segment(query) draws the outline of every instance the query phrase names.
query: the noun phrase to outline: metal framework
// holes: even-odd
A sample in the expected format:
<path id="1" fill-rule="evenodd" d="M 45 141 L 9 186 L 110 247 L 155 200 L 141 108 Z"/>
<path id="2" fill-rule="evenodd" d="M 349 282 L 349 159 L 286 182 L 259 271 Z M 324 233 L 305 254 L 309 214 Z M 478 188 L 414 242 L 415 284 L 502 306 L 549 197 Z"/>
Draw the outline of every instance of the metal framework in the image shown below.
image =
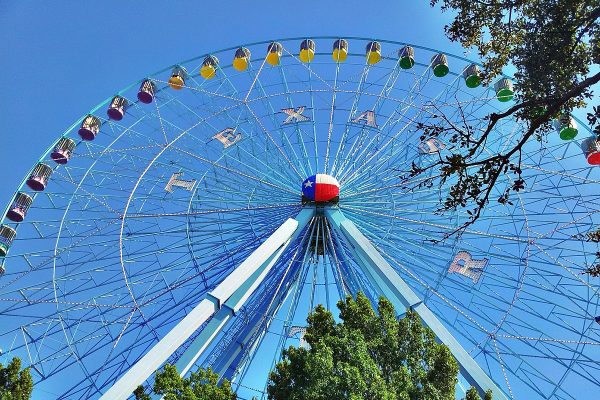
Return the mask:
<path id="1" fill-rule="evenodd" d="M 355 258 L 361 266 L 364 274 L 369 280 L 372 286 L 377 288 L 377 292 L 389 299 L 397 310 L 403 310 L 409 308 L 417 312 L 425 326 L 431 328 L 441 342 L 447 345 L 458 362 L 463 375 L 471 385 L 475 386 L 483 398 L 487 390 L 491 390 L 495 399 L 506 399 L 505 395 L 487 375 L 462 346 L 423 302 L 381 255 L 372 244 L 358 229 L 353 222 L 346 218 L 341 211 L 328 209 L 326 213 L 331 225 L 338 233 L 337 237 L 345 237 L 349 242 Z"/>
<path id="2" fill-rule="evenodd" d="M 121 121 L 106 118 L 110 98 L 89 112 L 101 122 L 93 141 L 82 140 L 77 133 L 85 116 L 71 126 L 39 159 L 53 169 L 45 191 L 34 192 L 24 183 L 15 191 L 29 194 L 33 200 L 22 222 L 0 221 L 16 230 L 16 238 L 0 265 L 6 271 L 0 279 L 0 363 L 19 355 L 32 370 L 38 398 L 71 399 L 109 397 L 116 382 L 128 382 L 120 392 L 122 396 L 166 361 L 185 371 L 208 366 L 232 381 L 241 399 L 264 398 L 267 377 L 284 347 L 298 344 L 307 313 L 319 303 L 334 311 L 336 301 L 360 290 L 375 302 L 383 292 L 399 309 L 412 307 L 461 361 L 460 396 L 470 384 L 495 390 L 496 397 L 583 400 L 599 389 L 600 330 L 595 318 L 600 315 L 598 283 L 580 272 L 595 259 L 597 244 L 575 239 L 598 225 L 600 174 L 584 158 L 579 143 L 592 133 L 581 122 L 576 140 L 564 141 L 556 134 L 522 148 L 525 189 L 506 206 L 491 200 L 480 220 L 458 236 L 440 240 L 469 217 L 465 209 L 443 214 L 437 211 L 453 182 L 434 181 L 432 186 L 401 179 L 413 162 L 423 166 L 452 151 L 451 141 L 441 136 L 437 142 L 424 142 L 416 126 L 442 114 L 452 123 L 471 122 L 475 136 L 486 124 L 481 118 L 508 105 L 497 101 L 492 87 L 467 88 L 461 73 L 472 61 L 448 54 L 449 75 L 435 77 L 430 61 L 439 51 L 416 46 L 414 68 L 401 69 L 397 51 L 407 43 L 380 40 L 382 60 L 373 66 L 365 61 L 365 48 L 372 39 L 350 38 L 348 60 L 338 64 L 331 57 L 333 37 L 314 38 L 317 50 L 313 61 L 305 64 L 297 57 L 302 38 L 283 40 L 279 66 L 266 63 L 267 42 L 244 45 L 252 54 L 246 71 L 235 71 L 230 65 L 235 48 L 212 52 L 220 61 L 211 80 L 198 75 L 207 54 L 176 64 L 188 71 L 183 89 L 174 91 L 168 83 L 173 65 L 147 77 L 156 89 L 150 105 L 136 100 L 141 80 L 117 93 L 129 102 Z M 307 216 L 300 197 L 301 181 L 316 173 L 329 173 L 341 183 L 339 206 Z M 523 127 L 520 121 L 506 120 L 489 137 L 482 157 L 512 145 Z M 50 155 L 62 137 L 76 144 L 66 164 L 56 164 Z M 299 222 L 292 236 L 275 234 L 290 218 Z M 262 254 L 263 243 L 286 237 L 274 253 Z M 511 182 L 509 175 L 501 177 L 496 195 Z"/>

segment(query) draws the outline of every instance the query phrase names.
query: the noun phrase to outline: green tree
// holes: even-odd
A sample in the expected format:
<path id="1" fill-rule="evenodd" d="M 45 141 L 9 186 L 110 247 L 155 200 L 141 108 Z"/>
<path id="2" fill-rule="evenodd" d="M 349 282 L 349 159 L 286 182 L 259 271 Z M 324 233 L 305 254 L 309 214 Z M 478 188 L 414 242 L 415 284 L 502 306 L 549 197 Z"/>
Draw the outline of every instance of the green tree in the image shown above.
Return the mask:
<path id="1" fill-rule="evenodd" d="M 481 400 L 481 398 L 478 393 L 475 387 L 472 386 L 466 393 L 466 396 L 464 400 Z M 489 390 L 485 393 L 484 400 L 492 400 L 492 394 L 491 390 Z"/>
<path id="2" fill-rule="evenodd" d="M 332 314 L 320 305 L 309 316 L 305 338 L 309 348 L 290 347 L 283 351 L 282 359 L 271 373 L 268 388 L 268 398 L 272 400 L 343 400 L 379 399 L 384 400 L 454 400 L 458 369 L 457 363 L 446 346 L 436 342 L 433 332 L 423 325 L 415 312 L 408 310 L 405 317 L 398 321 L 393 305 L 384 298 L 379 299 L 377 314 L 364 294 L 359 293 L 355 300 L 350 296 L 338 303 L 342 322 L 336 323 Z"/>
<path id="3" fill-rule="evenodd" d="M 237 396 L 232 390 L 230 382 L 224 378 L 219 385 L 219 376 L 210 369 L 200 369 L 196 372 L 192 372 L 188 378 L 181 378 L 175 366 L 167 364 L 162 371 L 157 372 L 155 376 L 155 382 L 153 388 L 153 393 L 164 396 L 164 400 L 236 400 Z M 145 391 L 143 387 L 139 386 L 134 392 L 136 400 L 149 400 L 150 396 Z"/>
<path id="4" fill-rule="evenodd" d="M 5 368 L 1 363 L 0 366 L 0 400 L 29 400 L 33 389 L 33 381 L 28 367 L 22 370 L 21 369 L 21 360 L 15 356 Z"/>
<path id="5" fill-rule="evenodd" d="M 482 210 L 491 200 L 511 205 L 511 194 L 525 188 L 526 183 L 521 174 L 521 152 L 524 144 L 533 139 L 542 140 L 552 130 L 551 121 L 585 105 L 592 97 L 592 89 L 600 80 L 600 72 L 591 66 L 600 64 L 600 0 L 431 0 L 431 6 L 440 5 L 442 10 L 454 13 L 454 18 L 445 28 L 449 38 L 466 48 L 476 50 L 483 62 L 482 76 L 484 83 L 490 84 L 501 72 L 504 66 L 509 65 L 515 67 L 515 104 L 506 111 L 488 115 L 483 124 L 463 119 L 461 124 L 451 120 L 439 109 L 430 122 L 418 124 L 417 129 L 423 133 L 422 139 L 444 137 L 451 144 L 446 150 L 450 153 L 429 165 L 413 165 L 405 178 L 423 177 L 423 172 L 433 169 L 444 183 L 452 178 L 453 183 L 445 200 L 440 208 L 441 212 L 465 207 L 470 217 L 457 230 L 448 233 L 446 237 L 459 233 L 478 219 Z M 514 145 L 493 154 L 486 154 L 483 150 L 491 132 L 506 118 L 515 118 L 525 123 L 526 129 L 515 133 Z M 596 132 L 600 135 L 600 107 L 596 107 L 588 117 Z M 434 185 L 432 178 L 422 180 L 419 186 Z M 498 198 L 491 198 L 495 186 L 501 194 Z M 510 179 L 502 179 L 502 175 L 508 175 Z"/>
<path id="6" fill-rule="evenodd" d="M 481 400 L 479 395 L 477 391 L 474 387 L 471 387 L 466 393 L 466 395 L 465 400 Z"/>

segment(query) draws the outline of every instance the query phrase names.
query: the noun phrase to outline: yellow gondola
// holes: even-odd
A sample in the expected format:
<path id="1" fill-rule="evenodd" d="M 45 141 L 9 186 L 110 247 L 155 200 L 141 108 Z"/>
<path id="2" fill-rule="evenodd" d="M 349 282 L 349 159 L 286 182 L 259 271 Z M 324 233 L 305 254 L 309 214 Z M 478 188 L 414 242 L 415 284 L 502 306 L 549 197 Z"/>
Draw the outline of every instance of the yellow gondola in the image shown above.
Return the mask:
<path id="1" fill-rule="evenodd" d="M 282 54 L 282 45 L 277 42 L 273 42 L 269 44 L 268 49 L 268 53 L 266 59 L 267 63 L 274 66 L 279 65 L 281 56 Z"/>
<path id="2" fill-rule="evenodd" d="M 381 56 L 381 44 L 376 41 L 372 41 L 374 42 L 369 42 L 366 47 L 366 60 L 368 64 L 372 65 L 377 63 L 381 61 L 382 57 Z"/>
<path id="3" fill-rule="evenodd" d="M 348 41 L 347 41 L 343 39 L 339 39 L 334 42 L 332 54 L 333 60 L 336 62 L 342 62 L 346 61 L 348 53 Z"/>
<path id="4" fill-rule="evenodd" d="M 173 68 L 171 76 L 168 82 L 170 87 L 173 89 L 178 90 L 182 89 L 185 85 L 185 81 L 187 77 L 187 72 L 184 67 L 177 66 Z"/>
<path id="5" fill-rule="evenodd" d="M 218 58 L 214 56 L 210 55 L 203 60 L 202 66 L 200 70 L 200 74 L 203 78 L 207 79 L 211 79 L 215 77 L 219 62 Z"/>
<path id="6" fill-rule="evenodd" d="M 307 63 L 311 62 L 314 58 L 315 54 L 315 44 L 314 40 L 306 39 L 301 42 L 300 49 L 299 57 L 302 62 Z"/>
<path id="7" fill-rule="evenodd" d="M 236 51 L 233 62 L 233 67 L 238 71 L 244 71 L 248 68 L 251 54 L 249 50 L 244 47 L 239 47 Z"/>

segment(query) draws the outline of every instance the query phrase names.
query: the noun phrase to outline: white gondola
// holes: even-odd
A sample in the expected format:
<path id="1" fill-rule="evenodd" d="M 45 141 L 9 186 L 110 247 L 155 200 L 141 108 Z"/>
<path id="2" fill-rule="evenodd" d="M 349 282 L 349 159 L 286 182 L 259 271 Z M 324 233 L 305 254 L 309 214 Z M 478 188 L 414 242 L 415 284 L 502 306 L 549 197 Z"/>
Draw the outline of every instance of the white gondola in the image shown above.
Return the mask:
<path id="1" fill-rule="evenodd" d="M 110 119 L 117 121 L 119 121 L 123 119 L 127 105 L 127 101 L 124 97 L 118 96 L 114 96 L 108 108 L 107 113 Z"/>
<path id="2" fill-rule="evenodd" d="M 57 143 L 54 148 L 50 156 L 52 160 L 59 164 L 67 164 L 71 157 L 76 146 L 75 141 L 71 139 L 66 137 L 62 137 Z"/>
<path id="3" fill-rule="evenodd" d="M 46 164 L 42 163 L 38 163 L 29 177 L 26 183 L 32 190 L 37 191 L 43 191 L 46 187 L 50 177 L 53 171 L 51 167 Z"/>
<path id="4" fill-rule="evenodd" d="M 12 228 L 6 225 L 0 225 L 0 257 L 3 257 L 7 255 L 10 248 L 16 236 L 16 231 Z M 5 271 L 0 271 L 2 273 Z"/>
<path id="5" fill-rule="evenodd" d="M 151 80 L 147 79 L 142 82 L 139 89 L 137 96 L 139 101 L 145 104 L 149 104 L 153 101 L 155 93 L 155 84 Z"/>
<path id="6" fill-rule="evenodd" d="M 26 193 L 22 192 L 18 192 L 15 197 L 6 215 L 9 220 L 16 222 L 22 222 L 24 219 L 33 201 L 32 197 Z"/>
<path id="7" fill-rule="evenodd" d="M 78 133 L 81 138 L 86 141 L 91 141 L 95 139 L 100 130 L 101 122 L 99 118 L 93 115 L 87 115 L 82 122 Z"/>

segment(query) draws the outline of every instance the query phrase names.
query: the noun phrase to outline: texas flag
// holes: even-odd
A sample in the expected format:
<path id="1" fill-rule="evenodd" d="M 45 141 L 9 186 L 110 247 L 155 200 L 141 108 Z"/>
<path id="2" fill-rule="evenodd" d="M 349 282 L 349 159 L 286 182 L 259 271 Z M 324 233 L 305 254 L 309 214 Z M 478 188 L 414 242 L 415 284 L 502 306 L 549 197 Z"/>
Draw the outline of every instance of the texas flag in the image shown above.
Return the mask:
<path id="1" fill-rule="evenodd" d="M 304 181 L 302 187 L 302 195 L 309 200 L 319 202 L 327 202 L 339 196 L 340 186 L 337 180 L 332 176 L 324 174 L 318 174 L 311 176 Z"/>

